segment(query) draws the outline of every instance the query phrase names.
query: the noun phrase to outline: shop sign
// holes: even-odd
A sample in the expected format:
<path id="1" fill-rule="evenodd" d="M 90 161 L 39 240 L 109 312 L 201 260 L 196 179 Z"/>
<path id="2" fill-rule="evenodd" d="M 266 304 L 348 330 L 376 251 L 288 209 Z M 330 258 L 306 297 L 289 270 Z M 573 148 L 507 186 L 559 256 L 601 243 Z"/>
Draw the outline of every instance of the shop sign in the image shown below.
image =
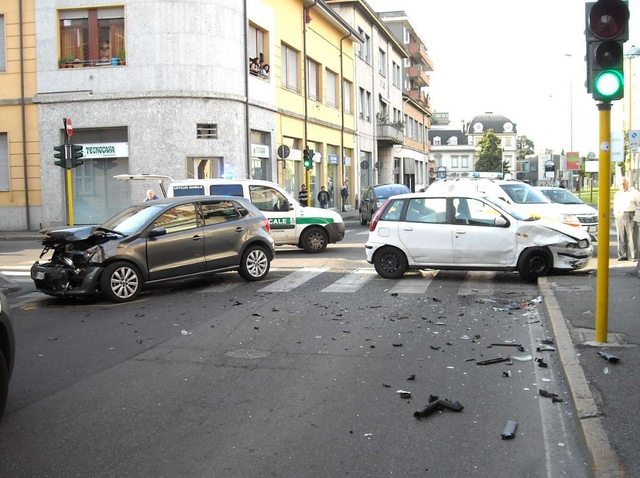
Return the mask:
<path id="1" fill-rule="evenodd" d="M 129 154 L 128 143 L 124 142 L 125 143 L 102 143 L 80 144 L 83 148 L 83 158 L 86 159 L 115 158 L 128 158 Z"/>
<path id="2" fill-rule="evenodd" d="M 261 158 L 269 158 L 269 147 L 265 145 L 251 144 L 251 155 L 252 157 Z"/>
<path id="3" fill-rule="evenodd" d="M 339 164 L 339 159 L 338 155 L 334 154 L 328 154 L 328 164 L 332 164 L 335 165 Z"/>

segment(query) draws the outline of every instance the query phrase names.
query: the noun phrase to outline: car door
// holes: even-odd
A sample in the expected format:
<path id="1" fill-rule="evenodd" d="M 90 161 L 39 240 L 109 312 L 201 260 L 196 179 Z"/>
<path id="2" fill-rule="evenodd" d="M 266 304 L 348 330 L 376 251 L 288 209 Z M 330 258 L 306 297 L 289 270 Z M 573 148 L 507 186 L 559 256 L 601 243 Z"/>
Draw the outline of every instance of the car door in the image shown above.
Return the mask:
<path id="1" fill-rule="evenodd" d="M 409 198 L 404 218 L 399 225 L 398 230 L 399 238 L 413 261 L 418 264 L 431 265 L 453 264 L 452 239 L 452 226 L 448 220 L 446 212 L 447 204 L 446 198 L 430 197 Z"/>
<path id="2" fill-rule="evenodd" d="M 204 220 L 204 250 L 206 270 L 217 270 L 227 268 L 239 264 L 240 256 L 247 231 L 247 223 L 238 210 L 234 201 L 230 200 L 202 200 L 201 205 L 202 216 Z"/>
<path id="3" fill-rule="evenodd" d="M 251 202 L 266 216 L 270 223 L 271 229 L 271 233 L 277 245 L 284 244 L 295 244 L 298 236 L 296 233 L 297 220 L 296 215 L 297 208 L 292 206 L 284 195 L 279 191 L 272 187 L 265 185 L 249 185 L 249 193 Z"/>
<path id="4" fill-rule="evenodd" d="M 205 270 L 204 245 L 204 235 L 200 220 L 198 216 L 195 202 L 190 202 L 183 204 L 177 205 L 163 212 L 154 220 L 148 229 L 161 228 L 166 229 L 166 234 L 147 238 L 147 261 L 150 280 L 164 279 L 201 272 Z"/>
<path id="5" fill-rule="evenodd" d="M 516 256 L 517 237 L 515 221 L 508 222 L 506 226 L 496 225 L 496 218 L 501 217 L 501 213 L 491 205 L 479 199 L 471 198 L 453 198 L 452 203 L 452 208 L 454 212 L 453 237 L 453 256 L 455 264 L 460 266 L 501 267 L 514 264 Z"/>

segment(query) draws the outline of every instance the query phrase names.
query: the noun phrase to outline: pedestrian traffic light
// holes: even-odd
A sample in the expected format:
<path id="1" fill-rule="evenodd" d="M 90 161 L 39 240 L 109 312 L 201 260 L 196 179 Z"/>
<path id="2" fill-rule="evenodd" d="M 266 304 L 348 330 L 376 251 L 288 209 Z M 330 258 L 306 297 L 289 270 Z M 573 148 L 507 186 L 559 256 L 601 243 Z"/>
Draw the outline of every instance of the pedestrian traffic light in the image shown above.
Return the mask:
<path id="1" fill-rule="evenodd" d="M 313 151 L 309 149 L 308 145 L 304 150 L 303 155 L 303 164 L 306 169 L 309 170 L 313 168 L 313 160 L 312 162 Z"/>
<path id="2" fill-rule="evenodd" d="M 58 161 L 54 161 L 54 165 L 64 168 L 66 168 L 66 148 L 64 144 L 63 145 L 55 146 L 53 148 L 56 152 L 53 157 L 59 159 Z"/>
<path id="3" fill-rule="evenodd" d="M 585 25 L 587 72 L 587 91 L 591 93 L 595 100 L 607 102 L 624 98 L 623 43 L 627 41 L 629 36 L 629 13 L 628 2 L 623 0 L 599 0 L 595 2 L 589 2 L 585 4 Z"/>
<path id="4" fill-rule="evenodd" d="M 80 158 L 84 157 L 83 150 L 83 146 L 79 145 L 76 145 L 72 144 L 71 147 L 71 168 L 74 168 L 83 164 L 84 164 L 84 161 L 80 159 Z"/>

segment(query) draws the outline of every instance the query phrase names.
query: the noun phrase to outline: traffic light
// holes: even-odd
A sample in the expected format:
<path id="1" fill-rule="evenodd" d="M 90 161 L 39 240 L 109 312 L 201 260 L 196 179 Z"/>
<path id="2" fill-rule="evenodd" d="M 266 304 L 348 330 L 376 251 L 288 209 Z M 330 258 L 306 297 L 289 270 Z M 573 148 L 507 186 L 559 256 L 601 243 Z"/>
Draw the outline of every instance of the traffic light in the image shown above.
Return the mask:
<path id="1" fill-rule="evenodd" d="M 54 154 L 54 158 L 60 159 L 58 161 L 54 161 L 54 165 L 64 168 L 66 168 L 66 147 L 63 143 L 63 145 L 55 146 L 53 148 L 56 153 Z"/>
<path id="2" fill-rule="evenodd" d="M 72 143 L 71 148 L 71 168 L 74 168 L 83 164 L 84 164 L 84 161 L 80 159 L 80 158 L 84 157 L 83 150 L 83 146 L 79 145 L 73 145 Z"/>
<path id="3" fill-rule="evenodd" d="M 629 36 L 629 13 L 628 2 L 623 0 L 599 0 L 595 2 L 589 2 L 585 4 L 585 30 L 587 54 L 587 91 L 591 93 L 595 100 L 607 102 L 624 98 L 623 43 L 627 41 Z"/>
<path id="4" fill-rule="evenodd" d="M 309 170 L 313 168 L 313 163 L 312 159 L 313 155 L 313 151 L 309 149 L 308 145 L 304 150 L 303 155 L 303 164 L 306 169 Z"/>

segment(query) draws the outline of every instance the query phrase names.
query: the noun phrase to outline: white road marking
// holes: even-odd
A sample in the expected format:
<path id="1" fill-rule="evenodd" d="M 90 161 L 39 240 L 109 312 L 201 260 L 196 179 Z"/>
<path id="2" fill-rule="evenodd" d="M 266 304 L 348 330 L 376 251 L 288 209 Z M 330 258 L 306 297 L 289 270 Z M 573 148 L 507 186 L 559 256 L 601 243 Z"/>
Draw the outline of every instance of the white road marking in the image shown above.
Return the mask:
<path id="1" fill-rule="evenodd" d="M 459 289 L 456 295 L 474 295 L 489 296 L 494 293 L 494 285 L 492 282 L 495 276 L 496 272 L 472 272 L 467 273 L 467 279 Z"/>
<path id="2" fill-rule="evenodd" d="M 314 268 L 308 267 L 296 271 L 273 283 L 257 291 L 260 292 L 288 292 L 300 286 L 306 282 L 330 269 L 329 267 L 319 268 Z"/>
<path id="3" fill-rule="evenodd" d="M 361 268 L 354 271 L 343 277 L 330 286 L 322 290 L 322 292 L 330 292 L 351 293 L 355 292 L 364 286 L 368 282 L 374 278 L 377 275 L 374 269 L 363 269 Z"/>
<path id="4" fill-rule="evenodd" d="M 389 290 L 389 293 L 395 293 L 400 294 L 404 293 L 411 294 L 425 294 L 432 281 L 436 276 L 436 273 L 428 277 L 413 277 L 401 278 L 396 285 Z"/>

